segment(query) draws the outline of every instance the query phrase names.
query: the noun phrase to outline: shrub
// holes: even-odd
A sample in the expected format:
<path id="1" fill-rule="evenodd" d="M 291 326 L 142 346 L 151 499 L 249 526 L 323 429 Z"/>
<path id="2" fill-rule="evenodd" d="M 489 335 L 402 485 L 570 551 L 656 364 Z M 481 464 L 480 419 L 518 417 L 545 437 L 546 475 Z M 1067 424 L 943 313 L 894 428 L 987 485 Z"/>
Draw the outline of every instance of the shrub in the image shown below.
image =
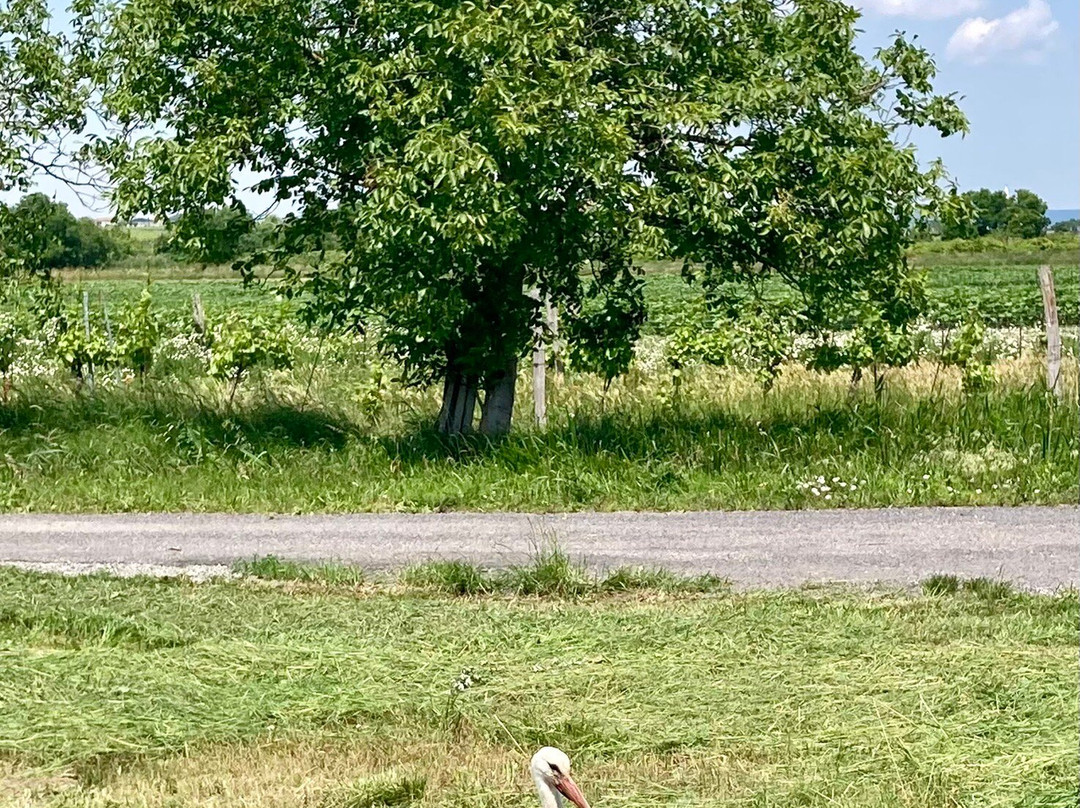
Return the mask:
<path id="1" fill-rule="evenodd" d="M 70 369 L 75 378 L 80 381 L 84 380 L 89 367 L 102 368 L 110 365 L 113 354 L 105 336 L 92 330 L 89 335 L 78 323 L 77 315 L 67 317 L 63 326 L 57 335 L 54 347 L 55 353 Z"/>
<path id="2" fill-rule="evenodd" d="M 231 401 L 242 377 L 257 366 L 279 369 L 292 367 L 292 350 L 285 333 L 283 315 L 271 316 L 261 312 L 252 314 L 233 310 L 229 312 L 223 321 L 214 328 L 211 339 L 209 372 L 213 377 L 232 381 Z"/>
<path id="3" fill-rule="evenodd" d="M 152 309 L 152 300 L 150 290 L 146 288 L 135 305 L 125 310 L 119 320 L 116 346 L 114 359 L 119 363 L 129 366 L 136 370 L 140 376 L 145 376 L 152 364 L 155 351 L 160 338 L 160 323 Z"/>

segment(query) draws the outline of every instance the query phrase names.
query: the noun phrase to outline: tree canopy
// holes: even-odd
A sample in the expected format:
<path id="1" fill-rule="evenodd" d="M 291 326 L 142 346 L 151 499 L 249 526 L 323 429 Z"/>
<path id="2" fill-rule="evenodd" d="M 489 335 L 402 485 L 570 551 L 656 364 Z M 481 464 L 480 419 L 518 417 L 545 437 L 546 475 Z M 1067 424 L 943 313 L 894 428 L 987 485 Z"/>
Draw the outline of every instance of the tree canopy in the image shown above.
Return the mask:
<path id="1" fill-rule="evenodd" d="M 891 327 L 902 328 L 915 309 L 919 292 L 903 258 L 911 220 L 943 203 L 941 167 L 921 168 L 912 147 L 897 145 L 898 127 L 932 127 L 947 136 L 967 128 L 953 97 L 933 94 L 934 63 L 927 52 L 901 37 L 867 61 L 855 50 L 857 12 L 840 0 L 251 0 L 129 0 L 106 15 L 97 76 L 107 111 L 127 131 L 140 135 L 103 140 L 97 154 L 113 171 L 122 212 L 150 211 L 162 217 L 232 201 L 238 169 L 263 177 L 259 187 L 303 214 L 285 217 L 274 260 L 311 315 L 333 325 L 378 326 L 381 344 L 416 381 L 444 380 L 443 430 L 469 430 L 477 397 L 483 393 L 481 430 L 495 433 L 508 427 L 517 362 L 529 346 L 546 298 L 562 310 L 565 333 L 581 359 L 610 376 L 624 367 L 644 314 L 635 255 L 673 256 L 710 290 L 751 294 L 769 274 L 795 287 L 806 304 L 798 314 L 809 326 L 824 326 L 842 310 L 870 308 Z M 290 256 L 319 249 L 330 232 L 342 249 L 302 272 Z"/>
<path id="2" fill-rule="evenodd" d="M 965 204 L 954 208 L 952 214 L 942 222 L 942 235 L 943 239 L 972 238 L 993 234 L 1022 238 L 1034 238 L 1044 234 L 1051 221 L 1046 216 L 1047 204 L 1034 192 L 1022 189 L 1011 195 L 1005 190 L 993 191 L 985 188 L 966 192 L 960 197 Z"/>
<path id="3" fill-rule="evenodd" d="M 244 255 L 249 255 L 266 246 L 272 234 L 267 232 L 274 224 L 276 220 L 257 223 L 241 203 L 234 206 L 189 210 L 167 225 L 168 231 L 159 240 L 156 246 L 158 252 L 169 254 L 181 260 L 210 264 L 223 264 Z"/>
<path id="4" fill-rule="evenodd" d="M 61 145 L 65 134 L 82 129 L 85 117 L 86 87 L 77 80 L 72 64 L 75 58 L 67 40 L 50 29 L 50 14 L 46 0 L 0 0 L 0 192 L 26 189 L 36 173 L 61 173 L 68 157 Z M 14 218 L 10 206 L 0 202 L 0 277 L 14 270 L 42 271 L 46 269 L 38 253 L 26 252 L 21 249 L 34 234 L 23 232 L 28 220 L 26 216 Z"/>
<path id="5" fill-rule="evenodd" d="M 55 166 L 57 136 L 68 130 L 81 128 L 84 117 L 85 93 L 70 69 L 68 43 L 49 29 L 50 12 L 45 0 L 0 0 L 0 191 L 25 187 L 32 174 L 38 170 L 52 170 Z"/>
<path id="6" fill-rule="evenodd" d="M 57 202 L 40 193 L 25 195 L 18 203 L 7 210 L 6 217 L 7 226 L 0 236 L 0 248 L 13 255 L 31 256 L 35 268 L 43 273 L 62 267 L 97 267 L 125 253 L 130 245 L 118 232 L 100 227 L 88 218 L 77 219 L 63 203 Z"/>

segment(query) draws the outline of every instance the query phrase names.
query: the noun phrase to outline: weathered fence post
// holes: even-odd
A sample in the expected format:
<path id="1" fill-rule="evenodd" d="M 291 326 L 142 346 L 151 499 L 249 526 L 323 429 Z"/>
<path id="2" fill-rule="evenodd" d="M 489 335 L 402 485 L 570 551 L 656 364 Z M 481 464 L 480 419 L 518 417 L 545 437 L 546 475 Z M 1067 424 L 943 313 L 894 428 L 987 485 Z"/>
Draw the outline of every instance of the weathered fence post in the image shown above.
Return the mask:
<path id="1" fill-rule="evenodd" d="M 534 342 L 532 364 L 532 386 L 535 423 L 541 428 L 545 428 L 547 424 L 546 405 L 546 374 L 547 366 L 544 322 L 538 319 L 533 328 L 533 336 Z M 534 300 L 540 301 L 540 289 L 533 289 L 528 292 L 528 296 Z"/>
<path id="2" fill-rule="evenodd" d="M 1058 316 L 1058 309 L 1052 271 L 1049 265 L 1043 265 L 1039 267 L 1038 274 L 1043 299 L 1046 330 L 1047 387 L 1060 399 L 1063 395 L 1060 376 L 1061 362 L 1061 339 Z"/>
<path id="3" fill-rule="evenodd" d="M 104 297 L 103 293 L 99 292 L 99 302 L 102 308 L 104 325 L 106 330 L 107 339 L 107 343 L 115 361 L 115 340 L 107 307 L 107 303 Z M 117 383 L 120 379 L 120 368 L 114 365 L 113 378 Z"/>
<path id="4" fill-rule="evenodd" d="M 206 328 L 205 315 L 201 299 L 201 295 L 195 291 L 192 296 L 192 317 L 195 332 L 200 336 L 205 335 Z"/>
<path id="5" fill-rule="evenodd" d="M 542 325 L 538 325 L 534 327 L 535 342 L 534 347 L 532 368 L 533 374 L 532 379 L 533 385 L 534 413 L 536 424 L 541 428 L 546 428 L 547 424 L 546 403 L 546 350 Z"/>
<path id="6" fill-rule="evenodd" d="M 84 289 L 82 298 L 83 320 L 85 336 L 89 345 L 91 335 L 91 331 L 89 317 L 89 291 Z M 92 361 L 87 363 L 87 376 L 86 376 L 88 387 L 92 393 L 94 389 L 94 367 Z"/>

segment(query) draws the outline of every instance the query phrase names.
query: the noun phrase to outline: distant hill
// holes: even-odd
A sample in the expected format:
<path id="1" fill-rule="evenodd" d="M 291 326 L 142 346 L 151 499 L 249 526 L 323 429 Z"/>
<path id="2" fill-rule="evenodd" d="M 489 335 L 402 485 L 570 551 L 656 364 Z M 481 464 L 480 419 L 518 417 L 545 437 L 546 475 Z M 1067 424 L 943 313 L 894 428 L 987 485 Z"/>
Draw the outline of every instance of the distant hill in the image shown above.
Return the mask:
<path id="1" fill-rule="evenodd" d="M 1046 215 L 1051 221 L 1051 223 L 1073 219 L 1080 219 L 1080 209 L 1052 209 L 1047 211 Z"/>

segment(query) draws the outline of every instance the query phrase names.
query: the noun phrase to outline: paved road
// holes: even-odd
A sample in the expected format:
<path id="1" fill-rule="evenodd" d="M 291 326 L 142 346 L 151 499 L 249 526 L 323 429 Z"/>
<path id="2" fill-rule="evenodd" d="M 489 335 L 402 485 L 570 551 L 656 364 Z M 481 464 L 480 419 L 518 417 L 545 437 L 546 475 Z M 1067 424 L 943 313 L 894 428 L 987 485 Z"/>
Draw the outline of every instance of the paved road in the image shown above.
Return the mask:
<path id="1" fill-rule="evenodd" d="M 221 569 L 237 559 L 271 554 L 295 560 L 337 559 L 373 569 L 399 567 L 425 558 L 456 558 L 493 566 L 525 562 L 538 546 L 553 539 L 575 558 L 601 569 L 625 565 L 661 566 L 679 572 L 714 572 L 741 586 L 785 586 L 816 582 L 837 582 L 913 584 L 934 573 L 1003 578 L 1029 589 L 1051 590 L 1080 584 L 1080 515 L 1075 507 L 976 508 L 926 508 L 832 511 L 703 513 L 451 514 L 291 516 L 188 514 L 49 515 L 0 515 L 0 561 L 53 569 L 82 570 L 108 564 L 120 572 L 149 568 Z"/>

